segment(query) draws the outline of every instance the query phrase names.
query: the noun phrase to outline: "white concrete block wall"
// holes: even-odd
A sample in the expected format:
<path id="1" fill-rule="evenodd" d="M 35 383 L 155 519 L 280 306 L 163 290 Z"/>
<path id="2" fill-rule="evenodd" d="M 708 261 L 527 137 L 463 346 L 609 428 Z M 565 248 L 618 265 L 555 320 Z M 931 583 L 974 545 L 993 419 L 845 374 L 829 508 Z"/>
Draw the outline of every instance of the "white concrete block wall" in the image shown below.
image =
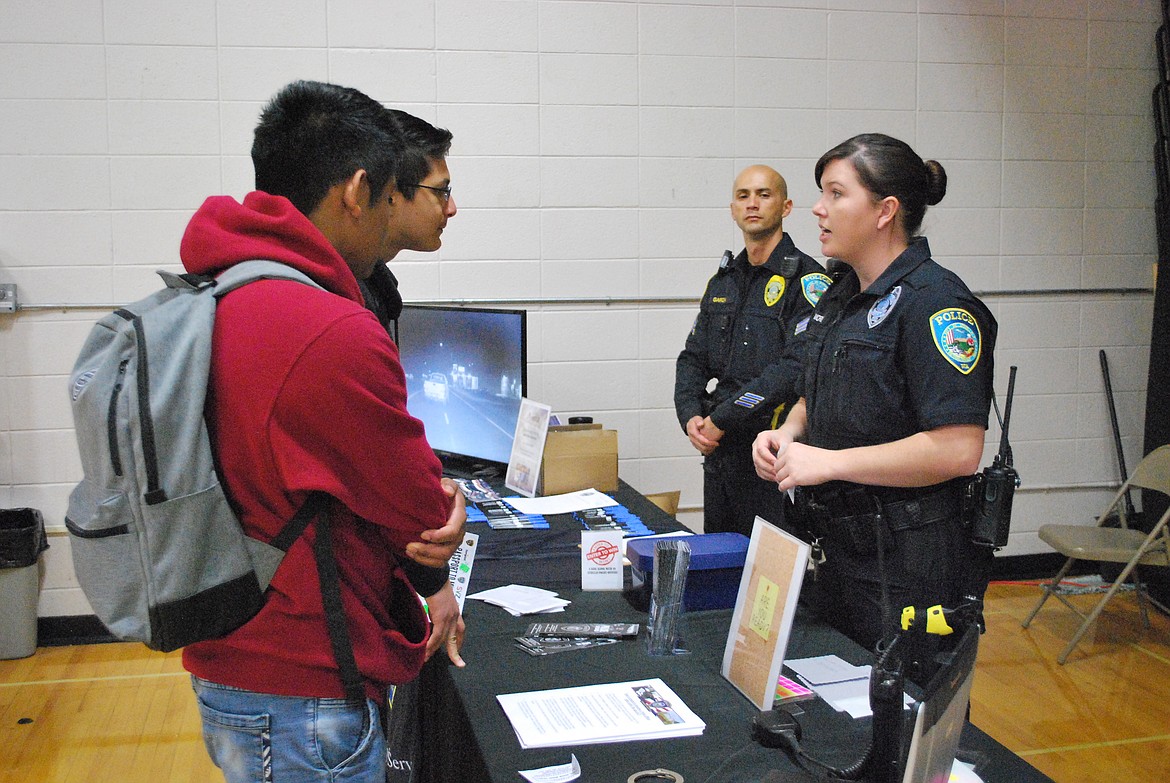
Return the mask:
<path id="1" fill-rule="evenodd" d="M 1152 109 L 1159 4 L 1153 0 L 539 0 L 48 0 L 32 5 L 0 0 L 0 282 L 16 282 L 30 309 L 0 317 L 0 501 L 41 508 L 54 533 L 40 611 L 50 615 L 88 612 L 76 588 L 61 527 L 68 488 L 78 479 L 64 379 L 97 308 L 136 299 L 156 287 L 153 268 L 175 265 L 182 227 L 205 196 L 251 189 L 250 134 L 261 105 L 283 83 L 303 77 L 348 84 L 455 131 L 450 164 L 460 209 L 438 254 L 403 253 L 394 265 L 408 299 L 638 297 L 698 297 L 722 250 L 740 242 L 726 209 L 732 177 L 745 164 L 767 161 L 786 174 L 797 207 L 785 225 L 803 249 L 816 253 L 812 166 L 820 153 L 853 133 L 876 130 L 895 134 L 948 167 L 951 191 L 924 224 L 938 258 L 983 292 L 1001 322 L 997 388 L 1005 392 L 1009 364 L 1020 365 L 1012 438 L 1025 489 L 1018 495 L 1010 555 L 1044 551 L 1033 533 L 1043 521 L 1090 515 L 1117 476 L 1097 351 L 1108 352 L 1129 465 L 1141 454 L 1152 296 L 1074 291 L 1150 287 L 1155 254 Z M 621 475 L 644 492 L 681 488 L 685 521 L 701 525 L 701 469 L 672 412 L 673 363 L 695 312 L 694 304 L 545 304 L 530 307 L 530 395 L 565 413 L 588 413 L 620 431 Z"/>

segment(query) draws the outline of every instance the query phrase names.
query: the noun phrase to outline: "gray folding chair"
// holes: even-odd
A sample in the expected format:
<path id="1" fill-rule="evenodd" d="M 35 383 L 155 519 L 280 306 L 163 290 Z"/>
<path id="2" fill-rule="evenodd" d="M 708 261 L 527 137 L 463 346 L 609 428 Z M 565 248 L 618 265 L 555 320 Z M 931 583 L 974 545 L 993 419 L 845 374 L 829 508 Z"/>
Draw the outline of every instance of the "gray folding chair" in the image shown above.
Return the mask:
<path id="1" fill-rule="evenodd" d="M 1068 559 L 1051 581 L 1041 585 L 1043 592 L 1037 604 L 1022 625 L 1026 629 L 1049 597 L 1053 595 L 1084 619 L 1057 660 L 1062 665 L 1089 627 L 1125 582 L 1133 581 L 1143 622 L 1148 629 L 1150 625 L 1146 603 L 1151 602 L 1166 610 L 1160 603 L 1150 597 L 1138 575 L 1137 566 L 1158 566 L 1170 568 L 1170 533 L 1166 527 L 1170 518 L 1170 507 L 1155 523 L 1149 533 L 1130 528 L 1123 499 L 1130 488 L 1152 489 L 1170 497 L 1170 444 L 1150 452 L 1140 463 L 1113 498 L 1094 526 L 1058 524 L 1045 524 L 1039 530 L 1039 537 Z M 1090 612 L 1086 614 L 1071 602 L 1061 590 L 1061 582 L 1078 560 L 1103 561 L 1126 564 Z M 1110 523 L 1114 510 L 1121 527 L 1112 527 Z"/>

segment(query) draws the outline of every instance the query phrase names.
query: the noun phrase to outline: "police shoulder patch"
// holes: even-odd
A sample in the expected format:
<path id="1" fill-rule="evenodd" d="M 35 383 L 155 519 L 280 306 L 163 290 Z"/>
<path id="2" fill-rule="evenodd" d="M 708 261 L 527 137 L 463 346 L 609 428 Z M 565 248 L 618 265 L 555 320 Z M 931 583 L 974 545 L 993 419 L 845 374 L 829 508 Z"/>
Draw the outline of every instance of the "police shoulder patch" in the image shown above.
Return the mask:
<path id="1" fill-rule="evenodd" d="M 786 288 L 786 281 L 784 277 L 779 275 L 773 275 L 768 281 L 764 289 L 764 302 L 767 307 L 771 307 L 777 303 L 782 297 Z"/>
<path id="2" fill-rule="evenodd" d="M 828 275 L 817 272 L 813 272 L 802 277 L 801 280 L 802 291 L 805 298 L 811 305 L 815 306 L 823 294 L 831 284 L 832 280 Z"/>
<path id="3" fill-rule="evenodd" d="M 888 316 L 898 301 L 903 288 L 899 285 L 893 288 L 890 292 L 876 302 L 869 310 L 867 316 L 867 323 L 869 328 L 872 329 L 882 323 Z"/>
<path id="4" fill-rule="evenodd" d="M 964 375 L 968 374 L 977 366 L 981 353 L 981 334 L 977 320 L 966 310 L 959 308 L 948 308 L 939 311 L 930 317 L 930 328 L 935 345 L 944 358 Z"/>

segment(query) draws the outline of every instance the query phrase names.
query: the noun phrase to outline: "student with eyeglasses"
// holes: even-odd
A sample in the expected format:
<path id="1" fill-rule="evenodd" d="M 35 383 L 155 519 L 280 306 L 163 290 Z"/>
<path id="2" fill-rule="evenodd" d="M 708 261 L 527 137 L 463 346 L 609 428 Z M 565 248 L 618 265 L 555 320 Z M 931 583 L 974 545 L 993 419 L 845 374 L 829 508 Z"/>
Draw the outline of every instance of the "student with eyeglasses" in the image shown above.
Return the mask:
<path id="1" fill-rule="evenodd" d="M 179 251 L 187 272 L 215 275 L 243 261 L 260 257 L 285 263 L 307 274 L 320 288 L 285 280 L 258 280 L 224 296 L 217 304 L 206 417 L 222 481 L 248 535 L 267 542 L 279 531 L 312 492 L 328 494 L 328 535 L 335 555 L 343 617 L 357 670 L 355 687 L 347 687 L 330 637 L 314 549 L 322 518 L 292 544 L 270 584 L 266 602 L 254 618 L 222 638 L 191 644 L 182 651 L 202 716 L 205 747 L 229 783 L 271 780 L 293 783 L 387 779 L 386 739 L 380 714 L 391 686 L 415 680 L 426 658 L 443 650 L 459 666 L 463 624 L 447 576 L 447 562 L 464 537 L 465 500 L 443 473 L 420 422 L 407 412 L 405 379 L 396 348 L 364 303 L 359 284 L 404 249 L 435 251 L 447 221 L 455 212 L 445 157 L 452 134 L 388 108 L 355 89 L 315 82 L 296 82 L 281 89 L 262 111 L 252 149 L 257 188 L 240 202 L 228 196 L 209 197 L 191 219 Z M 428 596 L 429 617 L 418 596 Z"/>

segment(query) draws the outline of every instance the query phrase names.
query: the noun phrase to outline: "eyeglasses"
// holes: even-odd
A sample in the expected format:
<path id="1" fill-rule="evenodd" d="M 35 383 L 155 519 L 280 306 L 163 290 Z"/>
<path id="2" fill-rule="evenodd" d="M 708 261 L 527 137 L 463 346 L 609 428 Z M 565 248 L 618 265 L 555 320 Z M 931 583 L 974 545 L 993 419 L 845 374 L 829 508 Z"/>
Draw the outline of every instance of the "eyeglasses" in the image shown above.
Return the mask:
<path id="1" fill-rule="evenodd" d="M 437 193 L 442 201 L 447 204 L 450 200 L 452 191 L 452 187 L 449 185 L 442 187 L 429 186 L 421 184 L 415 184 L 413 187 L 423 188 Z"/>

